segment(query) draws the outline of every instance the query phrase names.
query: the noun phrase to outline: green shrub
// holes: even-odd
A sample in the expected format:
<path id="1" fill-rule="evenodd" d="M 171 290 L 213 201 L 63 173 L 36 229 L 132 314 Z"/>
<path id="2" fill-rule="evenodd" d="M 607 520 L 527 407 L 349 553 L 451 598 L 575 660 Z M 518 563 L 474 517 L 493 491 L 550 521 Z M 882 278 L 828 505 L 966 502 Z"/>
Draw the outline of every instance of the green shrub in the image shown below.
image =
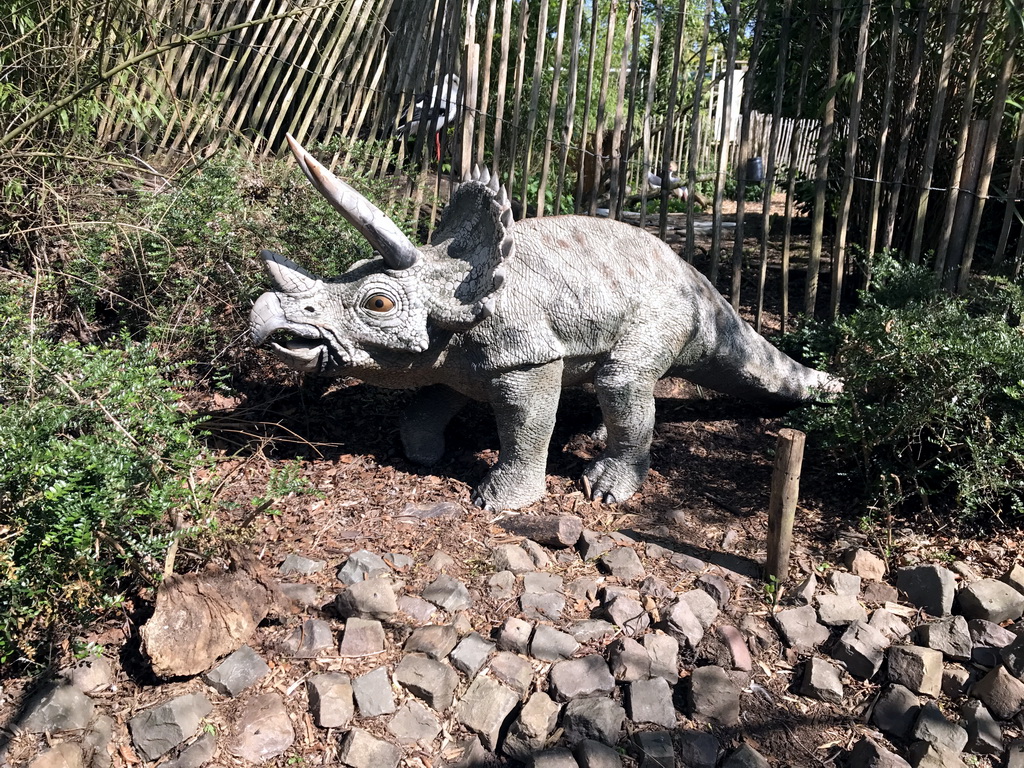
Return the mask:
<path id="1" fill-rule="evenodd" d="M 938 290 L 929 270 L 880 257 L 873 270 L 875 284 L 854 313 L 832 325 L 810 325 L 787 340 L 817 362 L 831 360 L 831 369 L 845 380 L 845 392 L 832 403 L 807 408 L 797 417 L 815 442 L 836 457 L 841 467 L 865 487 L 869 523 L 875 513 L 926 511 L 971 527 L 1024 514 L 1024 328 L 1019 324 L 1024 307 L 1024 292 L 1017 286 L 994 279 L 978 285 L 970 297 L 954 297 Z"/>
<path id="2" fill-rule="evenodd" d="M 0 663 L 28 654 L 49 627 L 77 623 L 116 601 L 140 574 L 159 574 L 172 534 L 171 519 L 186 520 L 198 502 L 190 488 L 189 472 L 202 464 L 200 446 L 193 434 L 194 423 L 179 411 L 178 400 L 158 368 L 154 347 L 131 343 L 105 349 L 73 343 L 53 342 L 30 332 L 13 294 L 0 285 L 0 296 L 5 344 L 0 347 Z"/>

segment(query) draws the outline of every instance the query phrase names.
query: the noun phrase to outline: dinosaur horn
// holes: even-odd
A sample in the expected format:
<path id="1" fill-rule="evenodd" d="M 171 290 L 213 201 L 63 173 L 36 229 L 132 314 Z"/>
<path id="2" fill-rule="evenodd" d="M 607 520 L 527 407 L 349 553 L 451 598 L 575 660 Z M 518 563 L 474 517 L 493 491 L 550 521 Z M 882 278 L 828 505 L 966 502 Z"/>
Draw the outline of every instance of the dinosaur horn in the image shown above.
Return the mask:
<path id="1" fill-rule="evenodd" d="M 305 293 L 314 289 L 319 281 L 316 277 L 303 268 L 280 254 L 265 249 L 260 252 L 266 268 L 276 286 L 286 293 Z"/>
<path id="2" fill-rule="evenodd" d="M 378 208 L 349 185 L 339 179 L 307 152 L 291 135 L 286 134 L 287 141 L 302 170 L 315 188 L 363 235 L 373 248 L 381 254 L 389 268 L 398 270 L 410 267 L 419 260 L 419 251 L 403 232 Z"/>

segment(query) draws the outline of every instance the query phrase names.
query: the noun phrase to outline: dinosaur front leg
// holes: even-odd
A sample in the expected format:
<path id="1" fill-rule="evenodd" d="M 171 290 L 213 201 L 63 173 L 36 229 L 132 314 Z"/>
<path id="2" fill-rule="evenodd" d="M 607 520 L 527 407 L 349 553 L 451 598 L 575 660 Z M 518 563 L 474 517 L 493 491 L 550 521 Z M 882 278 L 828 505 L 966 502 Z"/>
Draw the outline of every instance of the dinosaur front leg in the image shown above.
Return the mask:
<path id="1" fill-rule="evenodd" d="M 650 452 L 655 418 L 654 385 L 658 377 L 656 373 L 639 372 L 633 367 L 610 361 L 595 376 L 594 383 L 607 431 L 607 446 L 602 456 L 590 464 L 584 474 L 592 499 L 609 503 L 624 502 L 637 491 L 647 475 L 650 465 Z"/>
<path id="2" fill-rule="evenodd" d="M 445 442 L 444 432 L 449 422 L 468 401 L 468 397 L 446 386 L 440 384 L 422 388 L 416 392 L 412 400 L 404 411 L 400 426 L 400 434 L 405 454 L 411 461 L 428 466 L 440 460 L 444 452 Z"/>
<path id="3" fill-rule="evenodd" d="M 500 442 L 499 461 L 474 491 L 473 500 L 476 505 L 492 510 L 517 509 L 542 498 L 546 490 L 545 479 L 546 461 L 561 389 L 562 361 L 558 360 L 547 364 L 509 371 L 498 376 L 488 386 L 489 398 L 495 413 Z"/>

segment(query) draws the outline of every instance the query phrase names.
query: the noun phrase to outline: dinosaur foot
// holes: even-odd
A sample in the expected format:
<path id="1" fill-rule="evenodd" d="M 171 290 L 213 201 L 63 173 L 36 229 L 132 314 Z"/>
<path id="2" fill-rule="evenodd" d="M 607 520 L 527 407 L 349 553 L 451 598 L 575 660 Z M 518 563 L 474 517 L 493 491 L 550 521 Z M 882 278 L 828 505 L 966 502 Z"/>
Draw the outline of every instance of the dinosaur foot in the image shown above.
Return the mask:
<path id="1" fill-rule="evenodd" d="M 621 458 L 604 457 L 591 463 L 585 472 L 581 482 L 585 496 L 592 500 L 613 504 L 626 501 L 633 496 L 645 479 L 649 468 L 649 459 L 645 457 L 641 459 L 629 460 Z"/>
<path id="2" fill-rule="evenodd" d="M 502 467 L 499 463 L 472 492 L 472 501 L 477 507 L 494 512 L 519 509 L 543 498 L 546 491 L 543 471 L 539 472 L 539 477 L 533 477 L 534 473 Z"/>

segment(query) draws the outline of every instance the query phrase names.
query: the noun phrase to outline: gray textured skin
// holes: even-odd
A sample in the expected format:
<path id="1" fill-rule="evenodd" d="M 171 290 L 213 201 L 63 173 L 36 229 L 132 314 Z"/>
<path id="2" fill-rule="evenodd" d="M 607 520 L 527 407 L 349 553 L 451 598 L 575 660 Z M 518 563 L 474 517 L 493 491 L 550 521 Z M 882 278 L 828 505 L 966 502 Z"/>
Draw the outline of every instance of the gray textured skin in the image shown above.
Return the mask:
<path id="1" fill-rule="evenodd" d="M 670 374 L 722 392 L 763 400 L 797 402 L 812 399 L 816 390 L 837 391 L 841 384 L 826 374 L 801 365 L 774 348 L 741 319 L 711 284 L 660 240 L 635 227 L 610 220 L 572 215 L 512 221 L 507 194 L 485 170 L 457 189 L 430 244 L 417 249 L 378 209 L 334 177 L 293 141 L 292 148 L 312 183 L 362 232 L 383 257 L 361 262 L 333 281 L 321 281 L 284 257 L 264 251 L 265 264 L 279 291 L 261 295 L 250 314 L 253 339 L 296 370 L 327 375 L 352 375 L 372 384 L 393 388 L 420 388 L 401 421 L 401 438 L 408 458 L 429 465 L 442 457 L 446 424 L 469 399 L 490 402 L 496 416 L 501 446 L 499 461 L 472 494 L 477 506 L 515 510 L 544 496 L 546 458 L 562 387 L 593 382 L 607 428 L 607 449 L 585 472 L 584 486 L 593 498 L 611 503 L 631 498 L 647 475 L 655 409 L 653 391 L 656 380 Z"/>

